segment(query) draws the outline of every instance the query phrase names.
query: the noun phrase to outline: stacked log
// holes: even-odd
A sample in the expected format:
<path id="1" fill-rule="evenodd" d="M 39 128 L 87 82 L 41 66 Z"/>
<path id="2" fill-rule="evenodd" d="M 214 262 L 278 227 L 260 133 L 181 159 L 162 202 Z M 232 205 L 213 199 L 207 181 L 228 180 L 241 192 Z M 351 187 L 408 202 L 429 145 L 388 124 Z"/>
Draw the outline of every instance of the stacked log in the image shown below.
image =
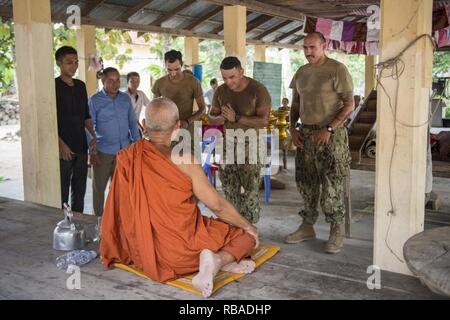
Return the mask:
<path id="1" fill-rule="evenodd" d="M 14 125 L 19 123 L 20 116 L 19 107 L 18 101 L 12 100 L 0 100 L 0 126 L 10 125 Z"/>

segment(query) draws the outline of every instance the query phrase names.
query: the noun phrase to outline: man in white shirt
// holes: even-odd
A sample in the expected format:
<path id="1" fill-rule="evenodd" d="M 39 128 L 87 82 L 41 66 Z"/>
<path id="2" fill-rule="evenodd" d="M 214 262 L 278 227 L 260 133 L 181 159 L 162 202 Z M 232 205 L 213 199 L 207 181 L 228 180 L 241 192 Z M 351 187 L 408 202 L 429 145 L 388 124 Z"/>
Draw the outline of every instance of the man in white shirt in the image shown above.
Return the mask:
<path id="1" fill-rule="evenodd" d="M 212 78 L 210 82 L 211 87 L 212 88 L 205 92 L 204 96 L 206 99 L 205 103 L 206 102 L 208 109 L 211 107 L 214 95 L 215 92 L 218 86 L 218 82 L 216 78 Z"/>
<path id="2" fill-rule="evenodd" d="M 138 89 L 140 82 L 140 77 L 139 73 L 135 72 L 131 72 L 127 74 L 127 81 L 128 87 L 126 93 L 130 96 L 134 112 L 135 112 L 137 122 L 141 119 L 141 114 L 142 108 L 148 105 L 150 101 L 144 92 Z"/>

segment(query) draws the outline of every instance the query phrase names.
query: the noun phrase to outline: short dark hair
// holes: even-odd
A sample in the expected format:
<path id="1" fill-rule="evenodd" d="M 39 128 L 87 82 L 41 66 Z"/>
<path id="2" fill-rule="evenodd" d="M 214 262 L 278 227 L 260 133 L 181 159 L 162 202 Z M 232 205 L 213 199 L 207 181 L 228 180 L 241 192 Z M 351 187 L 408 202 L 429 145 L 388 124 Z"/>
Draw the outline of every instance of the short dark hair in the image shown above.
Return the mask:
<path id="1" fill-rule="evenodd" d="M 102 74 L 102 80 L 103 80 L 109 75 L 107 74 L 115 72 L 118 73 L 120 75 L 119 71 L 116 68 L 110 67 L 103 69 Z"/>
<path id="2" fill-rule="evenodd" d="M 325 37 L 324 36 L 321 32 L 316 31 L 314 32 L 308 33 L 307 37 L 314 36 L 315 36 L 319 38 L 321 43 L 325 43 L 326 41 Z"/>
<path id="3" fill-rule="evenodd" d="M 214 78 L 210 80 L 210 85 L 212 85 L 217 84 L 217 80 L 218 79 Z"/>
<path id="4" fill-rule="evenodd" d="M 242 68 L 241 63 L 237 57 L 230 56 L 223 59 L 220 66 L 220 69 L 227 70 L 233 69 L 234 68 L 238 69 Z"/>
<path id="5" fill-rule="evenodd" d="M 137 77 L 141 78 L 140 77 L 139 73 L 132 71 L 134 72 L 129 72 L 126 77 L 126 79 L 127 83 L 128 83 L 132 76 L 133 77 Z"/>
<path id="6" fill-rule="evenodd" d="M 183 65 L 182 57 L 182 53 L 179 51 L 173 50 L 169 50 L 171 51 L 166 52 L 164 56 L 164 61 L 167 62 L 172 63 L 176 61 L 177 60 L 179 60 L 181 65 Z"/>
<path id="7" fill-rule="evenodd" d="M 73 47 L 67 46 L 62 46 L 57 50 L 55 54 L 55 58 L 57 61 L 61 61 L 66 55 L 73 54 L 77 55 L 77 51 Z"/>

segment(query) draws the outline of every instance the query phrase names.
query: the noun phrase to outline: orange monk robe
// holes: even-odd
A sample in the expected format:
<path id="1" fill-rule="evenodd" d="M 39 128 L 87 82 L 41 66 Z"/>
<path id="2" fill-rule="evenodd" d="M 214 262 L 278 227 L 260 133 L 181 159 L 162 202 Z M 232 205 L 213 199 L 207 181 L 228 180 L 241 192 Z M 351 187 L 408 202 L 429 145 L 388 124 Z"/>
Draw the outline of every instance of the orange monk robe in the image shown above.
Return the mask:
<path id="1" fill-rule="evenodd" d="M 254 238 L 240 229 L 218 220 L 202 216 L 194 198 L 191 179 L 155 148 L 153 144 L 145 140 L 140 140 L 117 154 L 116 167 L 103 215 L 101 231 L 100 253 L 104 266 L 109 267 L 114 263 L 133 265 L 140 269 L 151 279 L 162 282 L 172 280 L 182 275 L 198 271 L 200 253 L 204 248 L 216 252 L 222 249 L 232 254 L 238 261 L 249 255 L 255 244 Z"/>

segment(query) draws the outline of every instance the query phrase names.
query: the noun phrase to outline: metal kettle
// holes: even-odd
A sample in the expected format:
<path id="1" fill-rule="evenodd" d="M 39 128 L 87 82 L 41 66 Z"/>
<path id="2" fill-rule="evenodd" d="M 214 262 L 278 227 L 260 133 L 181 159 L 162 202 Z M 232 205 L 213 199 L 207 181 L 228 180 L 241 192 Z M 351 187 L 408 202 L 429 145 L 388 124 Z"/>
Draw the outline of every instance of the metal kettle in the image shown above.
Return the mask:
<path id="1" fill-rule="evenodd" d="M 84 226 L 80 223 L 73 221 L 73 214 L 71 208 L 68 204 L 64 203 L 64 213 L 65 217 L 64 220 L 60 221 L 55 228 L 53 234 L 53 248 L 57 250 L 69 251 L 83 248 L 87 243 L 86 233 Z"/>

